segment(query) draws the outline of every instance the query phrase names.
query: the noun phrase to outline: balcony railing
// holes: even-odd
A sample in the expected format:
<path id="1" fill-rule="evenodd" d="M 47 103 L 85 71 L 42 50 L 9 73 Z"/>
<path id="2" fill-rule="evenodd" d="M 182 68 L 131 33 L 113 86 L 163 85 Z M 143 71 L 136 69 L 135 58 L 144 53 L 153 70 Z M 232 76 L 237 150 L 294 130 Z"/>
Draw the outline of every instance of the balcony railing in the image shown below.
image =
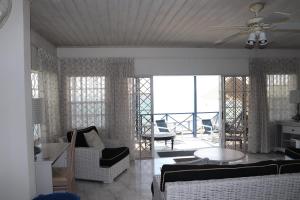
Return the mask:
<path id="1" fill-rule="evenodd" d="M 219 125 L 219 112 L 196 112 L 198 113 L 190 112 L 187 112 L 183 113 L 167 113 L 145 114 L 140 114 L 138 117 L 137 125 L 138 124 L 137 128 L 137 132 L 141 134 L 151 134 L 151 122 L 153 117 L 153 121 L 161 119 L 165 119 L 166 123 L 168 124 L 168 128 L 177 133 L 189 134 L 193 134 L 196 138 L 197 133 L 204 130 L 203 129 L 203 121 L 201 120 L 210 120 L 212 125 L 214 126 L 214 128 L 218 129 Z"/>

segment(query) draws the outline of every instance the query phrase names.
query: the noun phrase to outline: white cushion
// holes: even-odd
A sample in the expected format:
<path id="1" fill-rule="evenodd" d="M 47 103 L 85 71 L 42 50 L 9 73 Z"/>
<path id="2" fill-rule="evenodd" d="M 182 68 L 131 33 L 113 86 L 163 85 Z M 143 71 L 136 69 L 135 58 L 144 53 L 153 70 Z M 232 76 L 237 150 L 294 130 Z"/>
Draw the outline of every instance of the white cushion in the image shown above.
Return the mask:
<path id="1" fill-rule="evenodd" d="M 92 130 L 92 131 L 85 133 L 84 132 L 84 136 L 86 140 L 86 141 L 90 148 L 91 147 L 98 148 L 100 151 L 101 152 L 105 147 L 101 139 L 95 130 Z"/>

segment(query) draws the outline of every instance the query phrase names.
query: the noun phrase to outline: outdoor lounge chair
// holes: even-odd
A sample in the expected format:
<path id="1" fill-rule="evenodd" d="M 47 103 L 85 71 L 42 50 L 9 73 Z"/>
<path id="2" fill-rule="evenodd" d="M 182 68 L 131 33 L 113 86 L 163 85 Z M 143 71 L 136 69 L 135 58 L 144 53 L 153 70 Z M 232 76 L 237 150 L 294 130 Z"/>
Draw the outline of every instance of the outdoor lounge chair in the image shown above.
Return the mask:
<path id="1" fill-rule="evenodd" d="M 174 143 L 174 139 L 176 135 L 177 134 L 171 131 L 170 131 L 164 119 L 160 120 L 156 120 L 156 125 L 157 125 L 155 130 L 154 131 L 154 140 L 156 141 L 160 141 L 164 140 L 166 145 L 168 140 L 171 140 L 171 149 L 173 150 Z M 151 148 L 151 138 L 152 140 L 151 134 L 142 134 L 142 138 L 145 140 L 150 140 L 150 150 Z"/>
<path id="2" fill-rule="evenodd" d="M 209 134 L 213 133 L 213 126 L 211 120 L 212 119 L 202 119 L 202 126 L 204 129 L 204 134 Z"/>

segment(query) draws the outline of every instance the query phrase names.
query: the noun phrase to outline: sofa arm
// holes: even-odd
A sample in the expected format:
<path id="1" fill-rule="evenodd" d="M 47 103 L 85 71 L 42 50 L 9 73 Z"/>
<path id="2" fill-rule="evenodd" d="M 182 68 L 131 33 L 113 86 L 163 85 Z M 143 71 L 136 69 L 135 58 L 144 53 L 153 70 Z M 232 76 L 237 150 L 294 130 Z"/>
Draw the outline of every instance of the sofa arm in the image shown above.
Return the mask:
<path id="1" fill-rule="evenodd" d="M 88 165 L 92 167 L 99 167 L 99 163 L 101 156 L 102 158 L 102 153 L 99 148 L 85 147 L 76 147 L 75 150 L 75 158 L 76 166 L 86 166 Z"/>

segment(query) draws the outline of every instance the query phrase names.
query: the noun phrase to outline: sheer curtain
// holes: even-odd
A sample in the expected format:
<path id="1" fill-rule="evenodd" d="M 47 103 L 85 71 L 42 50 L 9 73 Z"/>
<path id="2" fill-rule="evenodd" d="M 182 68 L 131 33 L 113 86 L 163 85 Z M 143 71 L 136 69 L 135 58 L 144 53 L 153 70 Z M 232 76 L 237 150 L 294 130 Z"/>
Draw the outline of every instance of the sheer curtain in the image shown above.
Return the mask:
<path id="1" fill-rule="evenodd" d="M 265 153 L 269 152 L 277 145 L 278 139 L 276 120 L 289 120 L 295 112 L 295 105 L 289 104 L 289 91 L 297 88 L 297 80 L 299 72 L 298 68 L 300 63 L 297 59 L 283 58 L 251 58 L 249 67 L 250 73 L 250 88 L 249 111 L 249 119 L 248 123 L 249 128 L 248 141 L 248 151 L 254 153 L 258 152 Z"/>
<path id="2" fill-rule="evenodd" d="M 40 98 L 42 102 L 40 108 L 42 119 L 41 118 L 40 134 L 41 140 L 47 142 L 56 141 L 61 134 L 59 104 L 58 79 L 58 65 L 57 58 L 51 55 L 45 50 L 41 48 L 36 48 L 36 51 L 34 51 L 35 61 L 32 67 L 35 73 L 32 73 L 32 78 L 36 78 L 37 80 L 36 84 L 33 87 L 33 98 Z"/>
<path id="3" fill-rule="evenodd" d="M 61 93 L 61 114 L 65 133 L 72 128 L 80 128 L 95 125 L 101 133 L 105 140 L 114 141 L 115 145 L 126 145 L 133 151 L 133 141 L 134 131 L 135 113 L 134 73 L 134 62 L 133 58 L 60 58 L 62 88 Z"/>

